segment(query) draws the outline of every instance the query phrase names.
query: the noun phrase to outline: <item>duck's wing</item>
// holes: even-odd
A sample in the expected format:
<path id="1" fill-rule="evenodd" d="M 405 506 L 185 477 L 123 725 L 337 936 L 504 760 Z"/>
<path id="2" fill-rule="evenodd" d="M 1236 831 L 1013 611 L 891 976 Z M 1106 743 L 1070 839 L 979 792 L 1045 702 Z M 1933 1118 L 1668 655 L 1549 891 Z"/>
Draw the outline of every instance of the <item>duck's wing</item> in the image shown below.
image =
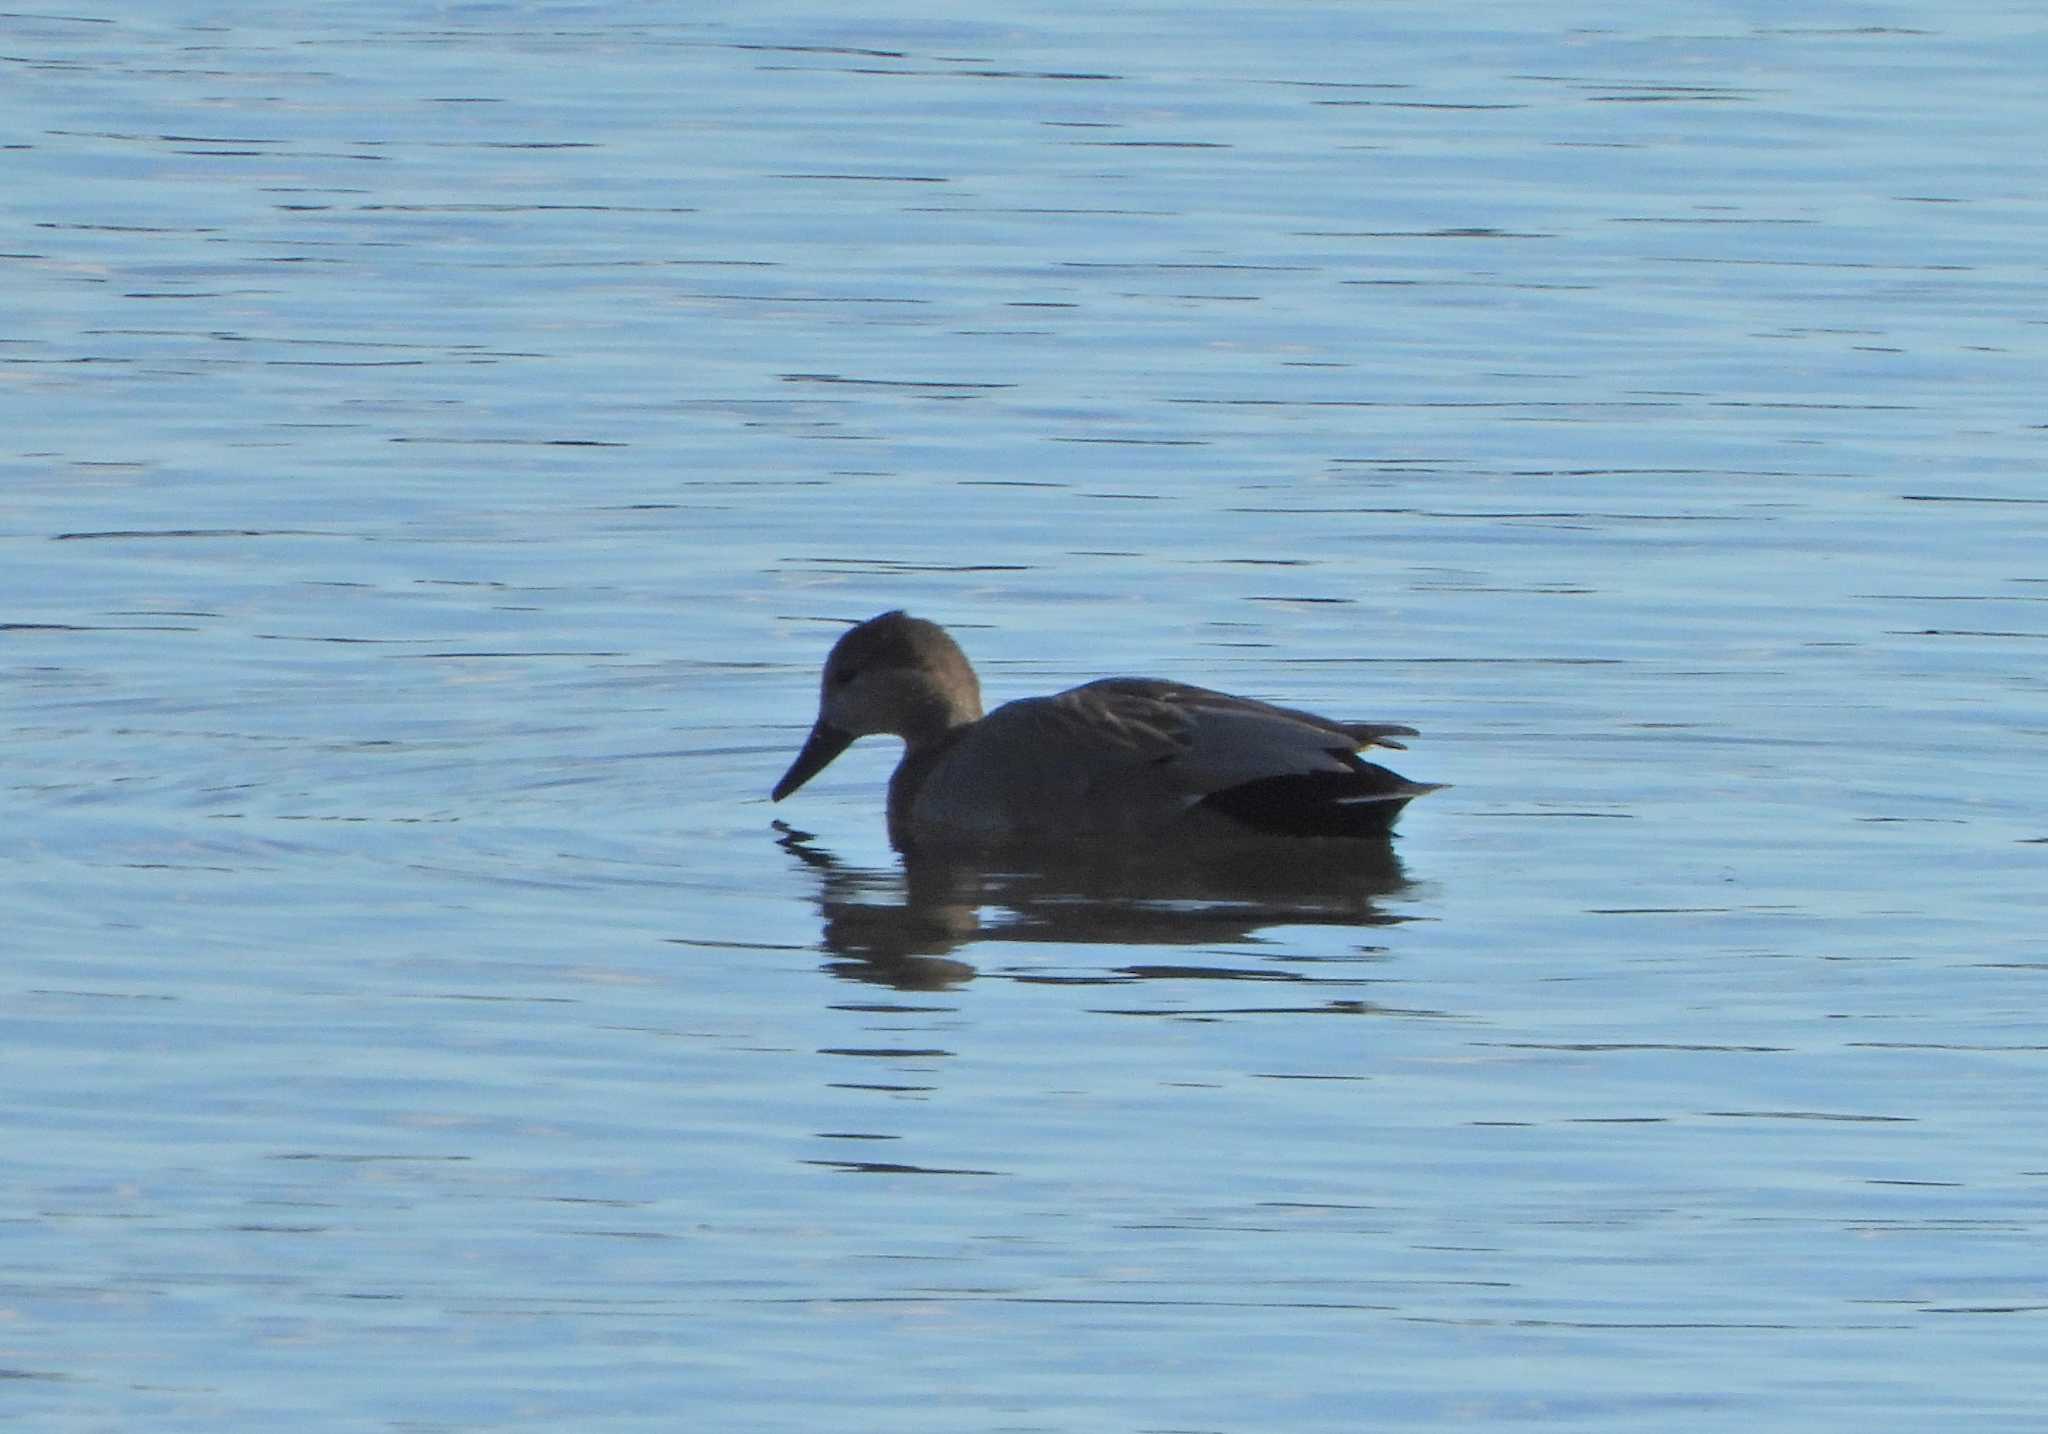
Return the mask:
<path id="1" fill-rule="evenodd" d="M 1166 826 L 1202 804 L 1260 832 L 1348 836 L 1357 822 L 1333 816 L 1364 802 L 1381 804 L 1380 829 L 1406 799 L 1429 789 L 1358 758 L 1359 749 L 1412 730 L 1385 724 L 1346 724 L 1212 690 L 1155 679 L 1112 678 L 998 708 L 968 729 L 933 763 L 917 802 L 925 819 L 950 827 L 997 826 L 1014 831 L 1146 830 Z"/>
<path id="2" fill-rule="evenodd" d="M 1317 714 L 1187 684 L 1156 679 L 1121 677 L 1101 679 L 1057 695 L 1053 701 L 1126 698 L 1160 703 L 1186 713 L 1192 720 L 1216 722 L 1220 731 L 1225 724 L 1242 723 L 1276 737 L 1283 728 L 1301 736 L 1313 735 L 1318 747 L 1328 747 L 1330 738 L 1340 739 L 1351 752 L 1377 747 L 1404 749 L 1406 745 L 1395 738 L 1420 736 L 1416 728 L 1399 724 L 1337 721 Z"/>
<path id="3" fill-rule="evenodd" d="M 1159 705 L 1179 715 L 1172 731 L 1178 750 L 1156 767 L 1196 797 L 1190 817 L 1222 818 L 1234 826 L 1269 835 L 1304 837 L 1383 838 L 1403 806 L 1414 797 L 1437 789 L 1435 784 L 1416 783 L 1357 754 L 1373 746 L 1402 746 L 1394 737 L 1418 735 L 1413 728 L 1395 724 L 1339 722 L 1311 713 L 1201 688 L 1149 679 L 1110 679 L 1063 694 L 1056 700 Z"/>

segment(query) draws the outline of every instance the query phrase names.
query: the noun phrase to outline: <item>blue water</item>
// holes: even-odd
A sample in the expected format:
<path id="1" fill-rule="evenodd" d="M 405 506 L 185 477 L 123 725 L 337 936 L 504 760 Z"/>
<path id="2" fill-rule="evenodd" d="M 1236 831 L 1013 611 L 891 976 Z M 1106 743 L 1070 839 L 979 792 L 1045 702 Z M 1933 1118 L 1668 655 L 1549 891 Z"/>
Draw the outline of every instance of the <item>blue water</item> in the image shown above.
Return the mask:
<path id="1" fill-rule="evenodd" d="M 0 718 L 7 736 L 0 1408 L 16 1428 L 1194 1430 L 2039 1428 L 2042 1374 L 2048 691 L 2044 34 L 2029 7 L 1150 6 L 1045 4 L 973 20 L 950 7 L 631 14 L 584 6 L 117 9 L 0 16 Z M 780 807 L 765 799 L 802 737 L 837 624 L 901 605 L 953 628 L 998 700 L 1118 671 L 1158 674 L 1423 730 L 1399 770 L 1449 784 L 1403 817 L 1397 870 L 1133 873 L 904 868 L 881 827 L 890 743 L 865 743 Z"/>

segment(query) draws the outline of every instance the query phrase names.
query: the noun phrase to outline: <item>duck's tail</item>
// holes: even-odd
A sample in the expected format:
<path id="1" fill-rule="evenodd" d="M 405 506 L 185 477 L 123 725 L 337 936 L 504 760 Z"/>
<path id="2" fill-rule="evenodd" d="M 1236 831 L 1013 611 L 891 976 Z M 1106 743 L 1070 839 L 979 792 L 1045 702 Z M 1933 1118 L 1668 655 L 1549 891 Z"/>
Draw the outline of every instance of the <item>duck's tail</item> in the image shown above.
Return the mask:
<path id="1" fill-rule="evenodd" d="M 1415 797 L 1440 789 L 1442 784 L 1416 783 L 1382 766 L 1353 757 L 1350 770 L 1285 774 L 1257 779 L 1210 794 L 1199 804 L 1261 834 L 1310 838 L 1369 838 L 1386 836 L 1402 808 Z"/>

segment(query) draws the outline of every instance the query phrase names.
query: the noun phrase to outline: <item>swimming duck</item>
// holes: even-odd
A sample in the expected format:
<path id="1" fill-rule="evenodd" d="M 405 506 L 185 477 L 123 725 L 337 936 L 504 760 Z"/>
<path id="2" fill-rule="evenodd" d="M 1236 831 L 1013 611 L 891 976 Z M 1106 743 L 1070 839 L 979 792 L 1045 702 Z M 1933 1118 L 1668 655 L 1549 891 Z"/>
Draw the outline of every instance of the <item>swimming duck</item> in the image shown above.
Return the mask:
<path id="1" fill-rule="evenodd" d="M 892 734 L 905 740 L 905 752 L 888 786 L 889 837 L 897 848 L 1057 842 L 1083 838 L 1384 838 L 1403 805 L 1438 785 L 1412 782 L 1357 755 L 1370 747 L 1399 747 L 1416 729 L 1392 724 L 1343 722 L 1199 687 L 1149 678 L 1104 678 L 1049 696 L 1012 701 L 984 715 L 978 678 L 961 648 L 940 626 L 897 610 L 860 623 L 837 640 L 824 665 L 819 714 L 806 742 L 770 795 L 778 803 L 810 780 L 861 735 Z"/>

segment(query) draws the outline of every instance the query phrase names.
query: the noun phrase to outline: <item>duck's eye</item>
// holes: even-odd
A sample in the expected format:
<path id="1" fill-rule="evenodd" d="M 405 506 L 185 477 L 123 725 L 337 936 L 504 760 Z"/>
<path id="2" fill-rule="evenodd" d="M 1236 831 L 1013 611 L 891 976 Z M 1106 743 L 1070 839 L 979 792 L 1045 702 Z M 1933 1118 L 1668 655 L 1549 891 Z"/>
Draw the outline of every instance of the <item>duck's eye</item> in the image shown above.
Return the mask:
<path id="1" fill-rule="evenodd" d="M 828 680 L 832 686 L 843 687 L 850 683 L 857 675 L 857 669 L 846 668 L 838 670 L 831 674 Z"/>

